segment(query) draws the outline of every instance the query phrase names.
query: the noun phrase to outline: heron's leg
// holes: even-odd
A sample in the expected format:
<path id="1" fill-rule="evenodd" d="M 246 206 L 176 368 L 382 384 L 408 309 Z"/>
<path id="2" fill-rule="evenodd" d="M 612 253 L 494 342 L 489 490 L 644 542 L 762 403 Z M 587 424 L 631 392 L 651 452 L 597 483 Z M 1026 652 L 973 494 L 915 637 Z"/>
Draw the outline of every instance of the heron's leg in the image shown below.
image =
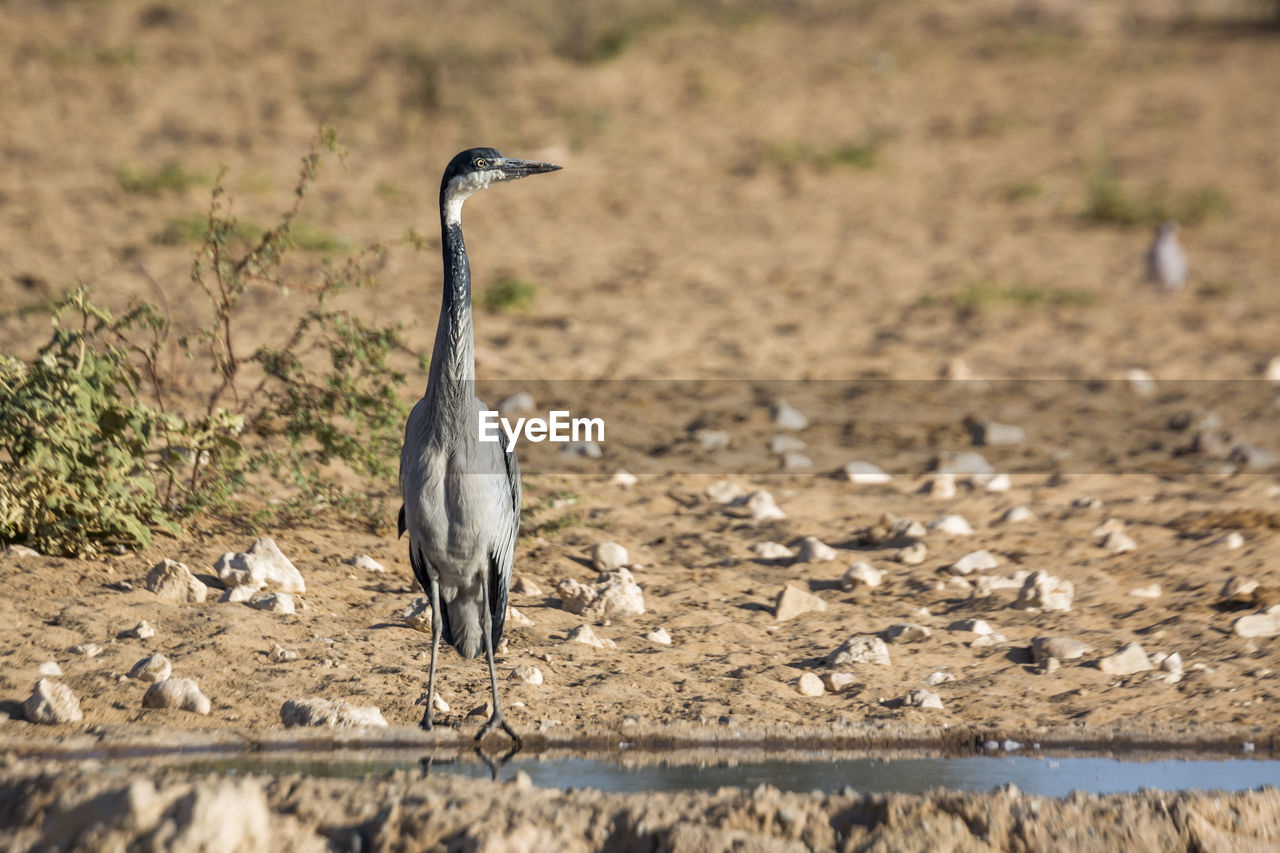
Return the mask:
<path id="1" fill-rule="evenodd" d="M 489 599 L 489 590 L 488 577 L 481 579 L 482 595 L 484 642 L 489 671 L 493 701 L 493 712 L 487 723 L 476 736 L 476 741 L 481 741 L 490 731 L 499 726 L 512 738 L 518 749 L 523 741 L 503 719 L 499 699 L 492 636 L 492 616 Z"/>
<path id="2" fill-rule="evenodd" d="M 428 678 L 428 685 L 427 704 L 420 726 L 427 731 L 431 731 L 435 691 L 434 685 L 438 652 L 442 631 L 442 618 L 440 614 L 439 589 L 438 581 L 433 577 L 428 577 L 428 593 L 430 602 L 432 619 L 431 627 L 432 635 L 432 644 Z"/>

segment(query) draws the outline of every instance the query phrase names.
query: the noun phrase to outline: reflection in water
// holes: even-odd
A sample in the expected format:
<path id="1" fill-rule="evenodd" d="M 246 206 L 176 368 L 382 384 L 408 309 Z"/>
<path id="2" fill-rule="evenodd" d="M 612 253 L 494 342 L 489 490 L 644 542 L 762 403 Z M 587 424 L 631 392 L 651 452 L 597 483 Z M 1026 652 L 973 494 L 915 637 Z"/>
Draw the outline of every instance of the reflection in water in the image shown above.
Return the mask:
<path id="1" fill-rule="evenodd" d="M 1097 794 L 1131 792 L 1143 788 L 1162 790 L 1246 790 L 1265 785 L 1280 786 L 1280 760 L 1186 760 L 1128 761 L 1111 758 L 993 757 L 872 759 L 864 758 L 827 761 L 768 761 L 698 765 L 654 765 L 627 767 L 603 760 L 576 758 L 541 759 L 533 756 L 502 764 L 496 777 L 507 781 L 523 770 L 537 787 L 592 788 L 617 792 L 712 790 L 722 787 L 753 788 L 764 783 L 786 791 L 840 791 L 849 787 L 861 793 L 893 792 L 918 793 L 932 789 L 987 790 L 1010 782 L 1024 792 L 1050 796 L 1064 796 L 1075 789 Z M 231 772 L 297 773 L 329 777 L 362 777 L 418 766 L 418 761 L 273 760 L 260 758 L 223 760 L 184 765 L 189 768 Z M 432 761 L 429 773 L 491 778 L 492 769 L 488 764 L 473 760 Z"/>

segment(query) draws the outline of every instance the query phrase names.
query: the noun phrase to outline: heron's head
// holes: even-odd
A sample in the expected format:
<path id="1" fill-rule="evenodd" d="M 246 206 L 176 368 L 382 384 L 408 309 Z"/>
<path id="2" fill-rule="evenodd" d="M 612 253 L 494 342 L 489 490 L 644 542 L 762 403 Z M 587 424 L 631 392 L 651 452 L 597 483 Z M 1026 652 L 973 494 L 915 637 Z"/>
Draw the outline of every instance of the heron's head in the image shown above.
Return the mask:
<path id="1" fill-rule="evenodd" d="M 460 214 L 463 202 L 474 193 L 496 183 L 514 180 L 536 174 L 558 170 L 560 166 L 548 163 L 505 157 L 493 148 L 473 148 L 461 152 L 452 159 L 444 171 L 441 188 L 441 205 L 447 221 L 452 224 L 460 223 Z"/>

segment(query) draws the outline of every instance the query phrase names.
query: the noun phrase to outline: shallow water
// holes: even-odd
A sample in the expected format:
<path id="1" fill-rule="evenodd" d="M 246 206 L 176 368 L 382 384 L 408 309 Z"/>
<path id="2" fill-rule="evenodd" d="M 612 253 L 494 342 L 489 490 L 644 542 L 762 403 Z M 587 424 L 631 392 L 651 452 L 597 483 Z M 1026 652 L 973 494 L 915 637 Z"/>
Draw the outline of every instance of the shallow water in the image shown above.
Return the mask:
<path id="1" fill-rule="evenodd" d="M 600 759 L 528 757 L 516 756 L 498 769 L 498 780 L 512 780 L 521 770 L 539 787 L 590 788 L 616 792 L 711 790 L 726 786 L 752 788 L 764 783 L 784 790 L 837 792 L 849 787 L 861 793 L 886 792 L 921 793 L 937 787 L 958 790 L 988 790 L 1011 782 L 1024 792 L 1059 797 L 1076 790 L 1092 793 L 1125 793 L 1145 788 L 1161 790 L 1247 790 L 1266 785 L 1280 786 L 1280 761 L 1267 759 L 1184 759 L 1144 761 L 1099 757 L 980 756 L 953 758 L 857 758 L 830 760 L 772 760 L 694 764 L 656 764 L 628 766 Z M 205 761 L 183 766 L 231 773 L 246 772 L 296 773 L 330 777 L 354 777 L 385 774 L 397 769 L 418 769 L 419 761 L 308 759 L 241 758 Z M 478 759 L 432 760 L 427 773 L 489 778 L 492 770 Z"/>

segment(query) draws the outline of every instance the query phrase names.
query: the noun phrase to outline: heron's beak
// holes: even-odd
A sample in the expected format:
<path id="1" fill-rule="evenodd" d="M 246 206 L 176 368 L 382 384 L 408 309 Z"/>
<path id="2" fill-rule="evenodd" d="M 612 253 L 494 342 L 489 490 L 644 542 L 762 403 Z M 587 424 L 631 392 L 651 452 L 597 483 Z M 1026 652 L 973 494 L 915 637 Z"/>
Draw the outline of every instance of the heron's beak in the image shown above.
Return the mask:
<path id="1" fill-rule="evenodd" d="M 530 175 L 560 170 L 561 166 L 549 163 L 511 158 L 505 158 L 495 165 L 502 172 L 504 180 L 513 180 L 526 177 Z"/>

